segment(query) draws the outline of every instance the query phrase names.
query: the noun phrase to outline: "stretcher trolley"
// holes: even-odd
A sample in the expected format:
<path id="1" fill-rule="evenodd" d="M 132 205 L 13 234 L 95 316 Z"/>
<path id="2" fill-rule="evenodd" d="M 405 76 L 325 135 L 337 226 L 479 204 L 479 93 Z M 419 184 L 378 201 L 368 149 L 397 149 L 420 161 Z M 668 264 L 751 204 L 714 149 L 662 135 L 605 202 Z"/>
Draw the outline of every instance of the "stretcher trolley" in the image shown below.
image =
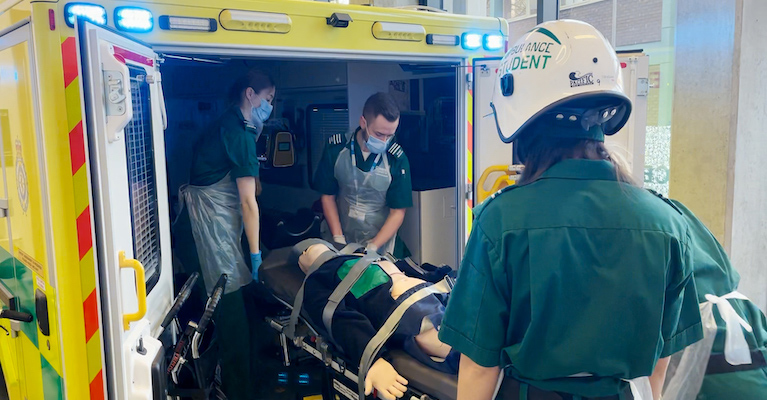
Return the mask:
<path id="1" fill-rule="evenodd" d="M 206 303 L 203 313 L 198 322 L 188 321 L 186 327 L 182 330 L 176 317 L 184 302 L 188 299 L 199 274 L 195 272 L 185 283 L 176 299 L 174 305 L 162 325 L 163 331 L 170 323 L 175 323 L 180 334 L 177 340 L 173 341 L 167 362 L 168 386 L 167 394 L 170 398 L 179 399 L 206 400 L 217 397 L 220 392 L 218 389 L 219 385 L 216 379 L 217 363 L 217 358 L 214 351 L 215 341 L 211 332 L 208 328 L 220 300 L 223 295 L 227 280 L 227 275 L 221 275 Z"/>
<path id="2" fill-rule="evenodd" d="M 303 350 L 324 363 L 328 370 L 326 386 L 328 392 L 333 394 L 332 398 L 351 399 L 349 400 L 364 399 L 364 374 L 375 359 L 375 349 L 366 360 L 349 360 L 338 346 L 329 339 L 323 326 L 313 323 L 303 310 L 295 311 L 294 306 L 301 302 L 303 297 L 302 291 L 305 275 L 297 264 L 290 262 L 292 248 L 274 249 L 265 259 L 260 269 L 259 275 L 263 283 L 270 289 L 274 296 L 297 317 L 295 323 L 291 325 L 291 317 L 269 317 L 270 325 L 279 332 L 283 351 L 284 363 L 289 366 L 291 359 L 289 343 Z M 408 380 L 408 390 L 403 398 L 410 400 L 451 400 L 456 398 L 457 384 L 457 376 L 435 370 L 421 363 L 400 349 L 390 351 L 390 361 L 399 374 Z M 385 325 L 367 347 L 371 349 L 382 346 L 390 333 L 385 331 L 392 321 L 395 327 L 398 321 L 394 321 L 398 310 L 396 309 Z M 382 343 L 372 344 L 378 339 L 383 339 Z"/>

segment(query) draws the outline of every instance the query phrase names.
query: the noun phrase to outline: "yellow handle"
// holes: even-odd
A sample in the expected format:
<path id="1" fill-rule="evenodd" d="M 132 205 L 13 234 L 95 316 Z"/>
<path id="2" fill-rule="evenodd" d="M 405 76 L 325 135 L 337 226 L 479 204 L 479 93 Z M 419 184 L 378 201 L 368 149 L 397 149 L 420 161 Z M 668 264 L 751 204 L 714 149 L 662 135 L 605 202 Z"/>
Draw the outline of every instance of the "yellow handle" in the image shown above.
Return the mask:
<path id="1" fill-rule="evenodd" d="M 146 294 L 145 271 L 143 265 L 138 260 L 132 259 L 126 259 L 124 251 L 119 251 L 119 268 L 131 268 L 135 271 L 138 303 L 138 310 L 136 313 L 126 314 L 123 317 L 124 330 L 128 331 L 130 322 L 140 321 L 146 315 L 147 305 Z"/>
<path id="2" fill-rule="evenodd" d="M 505 187 L 510 186 L 515 184 L 521 172 L 521 168 L 509 165 L 493 165 L 484 170 L 477 184 L 477 198 L 476 204 L 480 204 L 488 197 L 499 190 Z M 489 191 L 484 189 L 485 184 L 489 177 L 492 173 L 500 173 L 504 174 L 496 178 L 490 190 Z"/>

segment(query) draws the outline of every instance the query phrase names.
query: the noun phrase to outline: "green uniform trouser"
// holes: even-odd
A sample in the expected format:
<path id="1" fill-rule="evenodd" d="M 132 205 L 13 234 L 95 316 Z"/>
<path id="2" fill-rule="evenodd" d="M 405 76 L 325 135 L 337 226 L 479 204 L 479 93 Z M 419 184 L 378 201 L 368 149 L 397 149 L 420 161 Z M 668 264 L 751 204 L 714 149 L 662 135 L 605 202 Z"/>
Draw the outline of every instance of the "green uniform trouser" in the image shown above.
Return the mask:
<path id="1" fill-rule="evenodd" d="M 718 374 L 706 375 L 697 398 L 699 400 L 725 400 L 729 399 L 746 400 L 760 400 L 767 399 L 767 368 L 762 368 L 753 370 Z"/>
<path id="2" fill-rule="evenodd" d="M 251 399 L 253 394 L 252 382 L 253 376 L 251 372 L 251 340 L 249 320 L 245 310 L 245 304 L 243 296 L 243 289 L 224 295 L 218 305 L 214 318 L 217 331 L 217 339 L 221 369 L 223 390 L 229 400 Z"/>
<path id="3" fill-rule="evenodd" d="M 254 378 L 251 362 L 253 358 L 251 347 L 251 326 L 246 310 L 243 292 L 244 287 L 236 291 L 222 296 L 213 317 L 215 325 L 223 390 L 229 400 L 249 400 L 253 398 Z M 185 210 L 175 223 L 173 227 L 175 249 L 174 253 L 181 262 L 186 273 L 191 274 L 195 272 L 202 273 L 191 230 L 188 215 Z M 202 277 L 197 282 L 198 288 L 197 292 L 202 295 L 206 293 Z"/>

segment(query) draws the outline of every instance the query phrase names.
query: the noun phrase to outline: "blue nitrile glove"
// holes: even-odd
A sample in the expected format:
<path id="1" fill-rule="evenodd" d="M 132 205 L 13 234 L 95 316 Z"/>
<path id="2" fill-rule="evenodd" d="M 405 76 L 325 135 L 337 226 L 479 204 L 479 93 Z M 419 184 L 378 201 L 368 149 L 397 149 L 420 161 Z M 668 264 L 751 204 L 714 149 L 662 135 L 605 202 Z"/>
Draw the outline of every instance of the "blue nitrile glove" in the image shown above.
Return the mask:
<path id="1" fill-rule="evenodd" d="M 258 279 L 258 270 L 262 263 L 262 254 L 263 253 L 259 252 L 255 254 L 251 253 L 252 277 L 254 281 L 260 282 Z"/>

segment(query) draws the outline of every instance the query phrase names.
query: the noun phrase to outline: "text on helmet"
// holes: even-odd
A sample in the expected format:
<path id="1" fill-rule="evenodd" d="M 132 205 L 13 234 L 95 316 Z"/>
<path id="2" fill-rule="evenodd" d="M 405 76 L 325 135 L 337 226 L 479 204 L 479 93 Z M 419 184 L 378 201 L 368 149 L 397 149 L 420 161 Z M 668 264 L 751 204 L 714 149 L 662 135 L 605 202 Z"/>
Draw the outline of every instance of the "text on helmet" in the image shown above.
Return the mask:
<path id="1" fill-rule="evenodd" d="M 550 55 L 550 46 L 554 44 L 553 42 L 537 42 L 530 42 L 517 45 L 511 48 L 500 66 L 500 70 L 506 72 L 517 70 L 532 69 L 545 69 L 548 61 L 552 56 Z M 514 55 L 522 52 L 533 53 L 524 55 Z"/>

